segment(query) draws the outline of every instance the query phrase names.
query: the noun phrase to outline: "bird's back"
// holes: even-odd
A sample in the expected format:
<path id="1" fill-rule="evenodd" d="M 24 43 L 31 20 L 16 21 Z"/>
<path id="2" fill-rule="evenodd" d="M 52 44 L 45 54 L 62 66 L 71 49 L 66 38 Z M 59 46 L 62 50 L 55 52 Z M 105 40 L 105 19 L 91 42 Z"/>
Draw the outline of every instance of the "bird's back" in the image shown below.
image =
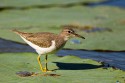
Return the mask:
<path id="1" fill-rule="evenodd" d="M 45 32 L 32 33 L 22 32 L 17 30 L 13 30 L 14 32 L 18 34 L 23 38 L 29 41 L 34 44 L 39 46 L 40 47 L 46 48 L 51 46 L 52 45 L 52 41 L 55 41 L 56 42 L 55 47 L 56 45 L 56 49 L 60 49 L 61 48 L 65 45 L 66 41 L 64 41 L 63 37 L 61 37 L 58 35 L 53 33 Z M 27 43 L 26 40 L 25 42 Z"/>

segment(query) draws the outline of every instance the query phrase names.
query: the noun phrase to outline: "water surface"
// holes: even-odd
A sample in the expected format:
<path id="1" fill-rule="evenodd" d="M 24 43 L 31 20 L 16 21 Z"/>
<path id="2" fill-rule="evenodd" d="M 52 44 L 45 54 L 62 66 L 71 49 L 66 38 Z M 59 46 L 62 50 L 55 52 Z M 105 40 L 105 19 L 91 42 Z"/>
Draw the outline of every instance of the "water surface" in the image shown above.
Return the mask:
<path id="1" fill-rule="evenodd" d="M 92 6 L 90 7 L 95 6 L 101 6 L 99 5 L 106 6 L 114 6 L 118 7 L 125 8 L 125 0 L 104 0 L 106 1 L 100 2 L 91 3 L 87 6 Z"/>

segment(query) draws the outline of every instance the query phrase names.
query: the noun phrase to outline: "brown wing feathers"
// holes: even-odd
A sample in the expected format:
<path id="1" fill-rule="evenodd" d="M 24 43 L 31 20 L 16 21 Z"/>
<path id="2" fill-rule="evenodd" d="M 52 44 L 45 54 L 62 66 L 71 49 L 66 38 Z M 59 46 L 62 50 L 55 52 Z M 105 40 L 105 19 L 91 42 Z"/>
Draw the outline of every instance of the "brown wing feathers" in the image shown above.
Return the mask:
<path id="1" fill-rule="evenodd" d="M 19 35 L 23 37 L 27 40 L 41 47 L 50 47 L 52 43 L 51 40 L 52 42 L 53 38 L 54 34 L 52 33 L 45 32 L 41 33 L 32 33 L 22 32 L 15 29 L 13 30 L 12 31 Z"/>

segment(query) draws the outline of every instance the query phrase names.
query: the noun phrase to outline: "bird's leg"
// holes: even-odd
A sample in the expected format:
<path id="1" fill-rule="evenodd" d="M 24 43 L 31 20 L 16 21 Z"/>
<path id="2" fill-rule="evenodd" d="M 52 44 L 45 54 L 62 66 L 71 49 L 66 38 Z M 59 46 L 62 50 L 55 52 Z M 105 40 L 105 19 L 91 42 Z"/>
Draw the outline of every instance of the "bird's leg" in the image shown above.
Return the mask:
<path id="1" fill-rule="evenodd" d="M 46 53 L 45 60 L 45 65 L 44 72 L 47 72 L 48 71 L 47 64 L 47 59 L 48 55 Z"/>
<path id="2" fill-rule="evenodd" d="M 37 58 L 38 62 L 40 66 L 41 71 L 44 72 L 44 68 L 43 70 L 42 65 L 40 61 L 40 54 Z"/>
<path id="3" fill-rule="evenodd" d="M 48 56 L 46 53 L 45 60 L 45 65 L 44 72 L 50 72 L 52 71 L 48 70 L 47 64 L 47 60 Z"/>
<path id="4" fill-rule="evenodd" d="M 47 60 L 48 56 L 47 53 L 45 58 L 46 68 L 45 66 L 46 70 L 48 70 L 47 65 Z"/>

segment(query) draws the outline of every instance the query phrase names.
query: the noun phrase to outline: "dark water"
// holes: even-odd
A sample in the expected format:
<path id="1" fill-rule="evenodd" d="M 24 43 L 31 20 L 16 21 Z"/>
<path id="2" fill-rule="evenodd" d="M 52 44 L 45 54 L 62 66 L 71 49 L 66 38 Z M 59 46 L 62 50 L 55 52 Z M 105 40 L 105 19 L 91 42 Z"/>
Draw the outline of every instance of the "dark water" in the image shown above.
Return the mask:
<path id="1" fill-rule="evenodd" d="M 85 51 L 81 50 L 83 51 L 79 50 L 62 50 L 57 53 L 59 56 L 73 55 L 77 56 L 81 58 L 92 59 L 98 61 L 102 61 L 109 64 L 111 66 L 115 66 L 115 67 L 120 69 L 125 70 L 125 52 L 104 52 L 90 51 Z"/>
<path id="2" fill-rule="evenodd" d="M 106 1 L 95 3 L 97 2 L 93 3 L 91 3 L 87 6 L 97 6 L 101 5 L 108 6 L 115 6 L 123 8 L 125 8 L 125 0 L 106 0 Z"/>
<path id="3" fill-rule="evenodd" d="M 76 50 L 59 50 L 61 51 L 57 52 L 57 55 L 60 56 L 73 55 L 77 56 L 81 58 L 92 59 L 98 61 L 102 61 L 107 63 L 112 66 L 114 66 L 120 69 L 125 70 L 125 52 L 102 52 L 92 51 Z M 0 52 L 4 53 L 7 52 L 35 52 L 31 47 L 25 44 L 18 43 L 13 41 L 7 40 L 0 38 Z"/>
<path id="4" fill-rule="evenodd" d="M 13 41 L 7 40 L 0 38 L 0 52 L 35 52 L 32 48 L 25 44 L 18 43 Z"/>

